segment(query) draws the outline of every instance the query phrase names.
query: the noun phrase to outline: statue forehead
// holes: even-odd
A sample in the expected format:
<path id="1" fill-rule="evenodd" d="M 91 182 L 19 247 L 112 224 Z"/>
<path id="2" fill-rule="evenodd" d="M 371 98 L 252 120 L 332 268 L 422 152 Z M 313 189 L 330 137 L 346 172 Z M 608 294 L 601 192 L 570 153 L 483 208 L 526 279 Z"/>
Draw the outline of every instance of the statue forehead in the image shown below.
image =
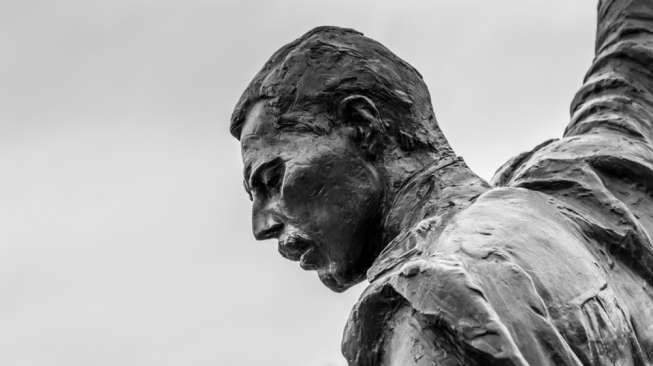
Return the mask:
<path id="1" fill-rule="evenodd" d="M 244 172 L 245 179 L 248 180 L 251 173 L 259 165 L 268 160 L 270 160 L 281 153 L 275 144 L 271 143 L 271 138 L 276 134 L 274 130 L 273 124 L 275 116 L 272 110 L 265 101 L 261 100 L 252 105 L 247 114 L 242 127 L 240 140 L 242 157 L 245 165 Z"/>
<path id="2" fill-rule="evenodd" d="M 279 130 L 276 122 L 279 117 L 277 108 L 273 106 L 266 100 L 260 100 L 252 105 L 245 118 L 241 132 L 241 151 L 246 165 L 255 161 L 260 160 L 272 159 L 277 157 L 286 156 L 296 150 L 301 150 L 303 144 L 296 138 L 285 137 L 286 133 Z"/>
<path id="3" fill-rule="evenodd" d="M 330 133 L 332 128 L 332 118 L 328 111 L 325 111 L 324 105 L 309 100 L 297 103 L 289 110 L 278 103 L 277 98 L 261 99 L 253 103 L 246 112 L 240 133 L 241 146 L 248 146 L 250 141 L 264 141 L 268 143 L 284 140 L 297 140 L 300 136 L 311 135 L 326 135 Z"/>
<path id="4" fill-rule="evenodd" d="M 241 140 L 244 144 L 246 140 L 254 138 L 273 135 L 276 131 L 274 124 L 277 117 L 273 108 L 271 108 L 263 99 L 253 104 L 246 115 L 241 132 Z"/>

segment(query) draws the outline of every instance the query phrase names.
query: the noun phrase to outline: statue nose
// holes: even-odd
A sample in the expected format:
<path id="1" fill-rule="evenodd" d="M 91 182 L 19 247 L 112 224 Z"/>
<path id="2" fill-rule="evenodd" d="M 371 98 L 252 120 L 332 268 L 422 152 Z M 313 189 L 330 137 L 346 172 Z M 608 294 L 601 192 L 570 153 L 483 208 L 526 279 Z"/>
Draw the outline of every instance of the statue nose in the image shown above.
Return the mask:
<path id="1" fill-rule="evenodd" d="M 254 218 L 253 223 L 253 231 L 255 239 L 259 240 L 263 240 L 278 237 L 284 225 L 272 215 L 268 214 L 264 214 Z"/>

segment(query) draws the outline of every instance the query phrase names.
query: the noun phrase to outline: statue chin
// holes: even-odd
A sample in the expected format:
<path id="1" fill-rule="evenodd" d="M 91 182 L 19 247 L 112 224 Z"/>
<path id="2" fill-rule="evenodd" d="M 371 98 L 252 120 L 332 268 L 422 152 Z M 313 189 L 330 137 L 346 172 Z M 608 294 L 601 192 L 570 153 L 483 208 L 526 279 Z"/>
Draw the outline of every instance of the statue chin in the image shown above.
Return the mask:
<path id="1" fill-rule="evenodd" d="M 339 275 L 338 273 L 329 271 L 318 271 L 318 276 L 321 282 L 327 287 L 333 291 L 339 293 L 343 292 L 355 285 L 359 283 L 364 279 L 363 275 L 356 276 L 352 278 L 349 276 Z"/>
<path id="2" fill-rule="evenodd" d="M 318 276 L 321 282 L 327 287 L 333 291 L 339 293 L 344 291 L 350 286 L 343 286 L 336 278 L 333 274 L 327 272 L 319 271 Z"/>

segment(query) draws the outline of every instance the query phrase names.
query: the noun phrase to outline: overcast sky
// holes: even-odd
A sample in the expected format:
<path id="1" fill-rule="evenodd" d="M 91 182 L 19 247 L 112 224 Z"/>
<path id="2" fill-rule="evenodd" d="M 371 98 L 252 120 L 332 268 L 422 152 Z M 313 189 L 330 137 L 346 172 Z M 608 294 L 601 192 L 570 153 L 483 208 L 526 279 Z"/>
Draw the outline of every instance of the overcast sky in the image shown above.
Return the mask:
<path id="1" fill-rule="evenodd" d="M 254 242 L 250 226 L 250 203 L 243 190 L 238 142 L 227 133 L 231 110 L 247 83 L 275 50 L 315 26 L 329 24 L 356 28 L 390 48 L 420 71 L 429 85 L 437 117 L 451 144 L 476 172 L 487 179 L 508 158 L 546 139 L 559 136 L 568 120 L 568 106 L 592 58 L 596 4 L 593 0 L 411 1 L 279 1 L 159 0 L 11 1 L 0 2 L 0 303 L 0 365 L 114 366 L 219 365 L 329 366 L 345 364 L 339 353 L 341 333 L 350 309 L 365 284 L 342 294 L 331 293 L 310 273 L 277 255 L 275 242 Z"/>

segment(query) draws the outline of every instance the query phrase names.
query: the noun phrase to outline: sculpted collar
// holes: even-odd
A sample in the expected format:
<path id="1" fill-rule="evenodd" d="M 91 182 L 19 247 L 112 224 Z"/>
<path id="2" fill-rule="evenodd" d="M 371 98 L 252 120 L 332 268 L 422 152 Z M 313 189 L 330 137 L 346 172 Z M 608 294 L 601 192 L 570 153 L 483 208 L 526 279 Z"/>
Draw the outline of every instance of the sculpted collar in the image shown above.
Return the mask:
<path id="1" fill-rule="evenodd" d="M 371 282 L 387 271 L 410 258 L 430 253 L 430 246 L 436 242 L 439 235 L 454 214 L 465 208 L 481 193 L 489 188 L 489 185 L 472 173 L 460 157 L 454 157 L 442 160 L 437 164 L 417 172 L 404 183 L 396 195 L 391 209 L 386 219 L 385 228 L 392 224 L 400 227 L 399 234 L 390 241 L 377 257 L 367 272 L 367 279 Z M 414 218 L 418 220 L 409 221 Z"/>

